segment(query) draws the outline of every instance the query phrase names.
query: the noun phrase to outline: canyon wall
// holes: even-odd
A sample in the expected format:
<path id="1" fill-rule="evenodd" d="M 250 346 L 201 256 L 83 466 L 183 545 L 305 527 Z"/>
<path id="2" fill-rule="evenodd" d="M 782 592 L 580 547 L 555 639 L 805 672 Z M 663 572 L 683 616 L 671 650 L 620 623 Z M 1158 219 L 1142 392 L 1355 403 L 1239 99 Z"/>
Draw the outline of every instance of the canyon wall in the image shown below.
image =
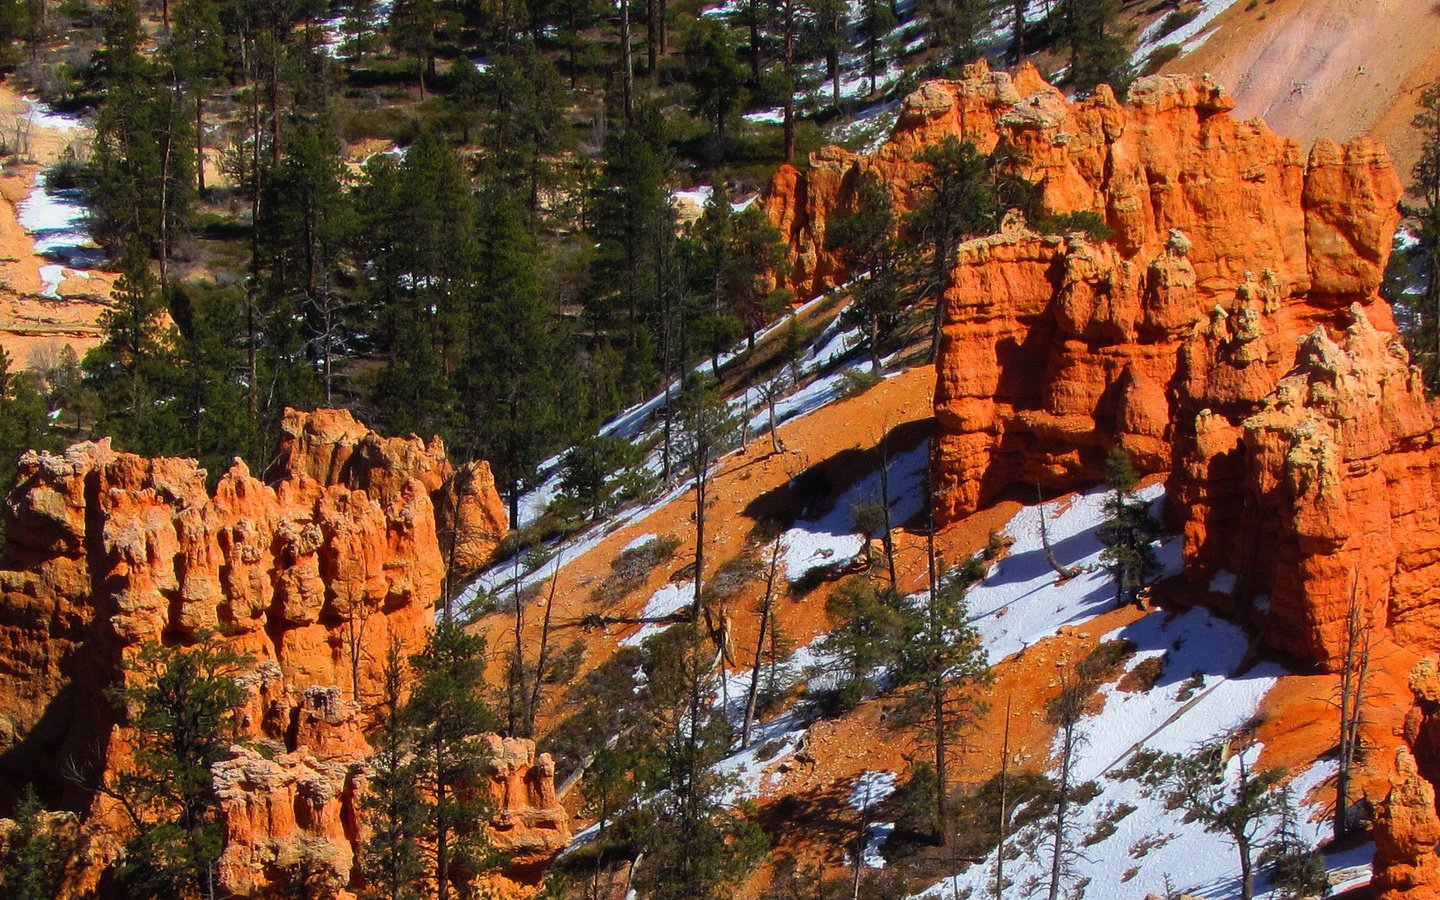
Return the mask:
<path id="1" fill-rule="evenodd" d="M 1397 223 L 1401 185 L 1384 148 L 1367 139 L 1302 147 L 1258 122 L 1234 119 L 1232 97 L 1207 77 L 1167 76 L 1140 79 L 1122 104 L 1103 86 L 1089 99 L 1072 103 L 1024 66 L 1013 78 L 978 63 L 960 80 L 929 83 L 904 102 L 894 136 L 871 158 L 827 148 L 806 171 L 781 170 L 764 205 L 792 245 L 793 289 L 808 297 L 850 277 L 824 239 L 827 223 L 854 212 L 856 185 L 867 172 L 882 178 L 900 210 L 915 208 L 924 166 L 912 160 L 918 149 L 952 134 L 988 152 L 997 173 L 1031 185 L 1035 217 L 1094 211 L 1110 233 L 1041 234 L 1013 211 L 998 233 L 960 246 L 943 300 L 931 468 L 937 517 L 951 523 L 1015 489 L 1080 490 L 1101 481 L 1106 453 L 1121 445 L 1143 471 L 1166 475 L 1170 523 L 1183 533 L 1187 574 L 1196 590 L 1250 622 L 1268 645 L 1299 661 L 1334 666 L 1344 655 L 1350 610 L 1412 652 L 1440 653 L 1440 439 L 1434 406 L 1398 337 L 1394 316 L 1378 293 Z M 1414 709 L 1389 747 L 1392 790 L 1376 809 L 1376 886 L 1386 899 L 1440 896 L 1434 783 L 1440 782 L 1440 721 L 1433 678 L 1416 672 Z"/>
<path id="2" fill-rule="evenodd" d="M 107 695 L 137 676 L 124 665 L 149 643 L 185 643 L 212 631 L 248 657 L 243 729 L 251 744 L 215 770 L 228 836 L 221 871 L 224 890 L 248 897 L 300 866 L 318 886 L 345 887 L 362 833 L 357 804 L 365 779 L 365 708 L 379 695 L 382 663 L 392 645 L 407 653 L 420 649 L 447 580 L 454 584 L 485 561 L 507 530 L 506 514 L 485 462 L 452 468 L 439 441 L 380 437 L 342 410 L 286 411 L 278 454 L 263 482 L 238 459 L 208 492 L 205 471 L 190 459 L 146 458 L 113 450 L 107 441 L 74 445 L 61 455 L 28 453 L 5 503 L 8 542 L 0 585 L 0 691 L 6 700 L 0 726 L 0 760 L 7 771 L 50 780 L 74 807 L 89 804 L 87 853 L 93 861 L 69 887 L 74 894 L 90 894 L 120 846 L 120 811 L 93 785 L 129 760 L 131 740 L 126 723 Z M 533 742 L 497 740 L 491 788 L 498 802 L 497 842 L 527 860 L 568 843 L 568 817 L 554 799 L 548 757 L 535 758 Z"/>
<path id="3" fill-rule="evenodd" d="M 1329 662 L 1335 657 L 1351 595 L 1402 641 L 1440 651 L 1440 630 L 1426 624 L 1440 598 L 1440 521 L 1427 499 L 1440 472 L 1432 408 L 1396 337 L 1394 317 L 1378 292 L 1397 222 L 1401 184 L 1383 148 L 1364 138 L 1343 146 L 1321 140 L 1307 153 L 1257 120 L 1235 120 L 1232 97 L 1206 77 L 1168 76 L 1140 79 L 1122 104 L 1103 86 L 1089 99 L 1072 103 L 1024 66 L 1012 77 L 972 65 L 961 80 L 931 82 L 905 100 L 893 137 L 871 158 L 823 150 L 806 172 L 779 172 L 765 205 L 791 242 L 798 288 L 805 295 L 848 277 L 823 238 L 828 223 L 853 212 L 855 185 L 866 171 L 883 178 L 901 208 L 913 208 L 925 166 L 912 160 L 920 149 L 950 135 L 975 142 L 1002 175 L 1032 185 L 1035 218 L 1079 211 L 1096 212 L 1112 234 L 1040 234 L 1013 212 L 997 234 L 961 245 L 943 301 L 943 334 L 937 369 L 933 471 L 938 518 L 953 522 L 1015 487 L 1070 490 L 1098 483 L 1109 448 L 1123 445 L 1143 471 L 1169 475 L 1171 513 L 1185 537 L 1189 575 L 1204 584 L 1220 569 L 1239 574 L 1237 607 L 1257 620 L 1269 644 L 1303 661 Z"/>

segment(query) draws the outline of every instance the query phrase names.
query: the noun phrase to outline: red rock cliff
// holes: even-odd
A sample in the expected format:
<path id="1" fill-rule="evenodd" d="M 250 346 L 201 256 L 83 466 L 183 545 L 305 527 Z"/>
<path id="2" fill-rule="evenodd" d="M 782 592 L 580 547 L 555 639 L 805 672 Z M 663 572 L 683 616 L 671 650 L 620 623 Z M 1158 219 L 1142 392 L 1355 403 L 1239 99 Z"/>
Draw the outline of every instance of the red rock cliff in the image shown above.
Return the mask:
<path id="1" fill-rule="evenodd" d="M 1209 79 L 1172 76 L 1140 79 L 1123 105 L 1103 86 L 1091 99 L 1072 104 L 1025 68 L 1013 78 L 976 65 L 959 81 L 930 83 L 906 100 L 893 138 L 870 159 L 825 149 L 806 172 L 781 170 L 764 207 L 791 241 L 797 291 L 807 296 L 848 277 L 825 247 L 825 223 L 853 210 L 855 182 L 868 170 L 884 179 L 901 209 L 913 206 L 917 148 L 948 134 L 974 141 L 1002 171 L 1034 184 L 1040 214 L 1094 210 L 1114 232 L 1108 240 L 1037 233 L 1012 214 L 999 234 L 962 245 L 943 304 L 944 329 L 937 374 L 933 481 L 941 520 L 955 521 L 1017 484 L 1070 490 L 1095 484 L 1108 448 L 1124 445 L 1144 470 L 1168 475 L 1170 514 L 1183 532 L 1188 573 L 1201 584 L 1222 567 L 1240 575 L 1232 603 L 1270 645 L 1302 661 L 1332 664 L 1343 651 L 1346 614 L 1354 597 L 1368 623 L 1414 651 L 1440 653 L 1440 511 L 1433 501 L 1440 478 L 1437 413 L 1397 336 L 1394 318 L 1378 291 L 1397 221 L 1400 183 L 1383 148 L 1363 138 L 1344 146 L 1321 140 L 1308 152 L 1258 121 L 1236 121 L 1231 97 Z M 1377 884 L 1387 897 L 1440 897 L 1434 790 L 1440 772 L 1434 690 L 1419 690 L 1410 720 L 1390 794 L 1377 815 Z"/>
<path id="2" fill-rule="evenodd" d="M 242 751 L 216 771 L 229 833 L 221 870 L 224 890 L 249 896 L 291 865 L 307 865 L 339 887 L 350 882 L 366 753 L 361 706 L 377 694 L 380 666 L 392 642 L 408 653 L 421 645 L 446 578 L 463 576 L 483 562 L 507 530 L 504 509 L 483 461 L 454 471 L 439 440 L 381 438 L 341 410 L 287 411 L 270 483 L 258 481 L 238 459 L 209 494 L 204 471 L 188 459 L 148 459 L 112 450 L 107 441 L 74 445 L 62 455 L 27 453 L 6 503 L 9 543 L 0 579 L 0 695 L 7 699 L 0 727 L 0 752 L 11 766 L 56 777 L 56 760 L 93 760 L 93 768 L 123 766 L 129 755 L 127 730 L 104 693 L 125 677 L 122 662 L 148 641 L 186 641 L 202 630 L 218 629 L 255 663 L 247 677 L 246 730 L 284 753 Z M 535 813 L 528 796 L 503 805 L 496 835 L 511 834 L 516 814 L 532 825 L 527 853 L 552 852 L 568 841 L 567 821 L 550 791 L 549 817 Z M 535 760 L 533 743 L 503 744 L 510 768 L 493 774 L 497 793 L 517 777 L 549 782 L 548 757 Z M 116 847 L 98 834 L 90 849 L 95 864 L 71 889 L 84 894 Z M 108 799 L 94 797 L 91 821 L 113 821 Z M 71 803 L 88 801 L 72 786 Z"/>

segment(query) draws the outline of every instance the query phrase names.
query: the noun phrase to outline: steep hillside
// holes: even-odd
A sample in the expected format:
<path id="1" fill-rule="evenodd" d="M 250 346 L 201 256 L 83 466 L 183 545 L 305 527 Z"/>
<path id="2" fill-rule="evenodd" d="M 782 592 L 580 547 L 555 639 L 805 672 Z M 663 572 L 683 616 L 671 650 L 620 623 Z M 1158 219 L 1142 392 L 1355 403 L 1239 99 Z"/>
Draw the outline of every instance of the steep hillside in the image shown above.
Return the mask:
<path id="1" fill-rule="evenodd" d="M 1364 134 L 1388 146 L 1398 169 L 1408 177 L 1419 152 L 1419 138 L 1410 126 L 1422 88 L 1440 77 L 1440 15 L 1431 4 L 1401 0 L 1269 0 L 1265 2 L 1205 3 L 1226 8 L 1209 26 L 1183 38 L 1183 51 L 1164 67 L 1165 72 L 1206 72 L 1228 88 L 1235 97 L 1237 117 L 1262 117 L 1279 133 L 1296 138 L 1306 145 L 1322 137 L 1343 142 Z"/>

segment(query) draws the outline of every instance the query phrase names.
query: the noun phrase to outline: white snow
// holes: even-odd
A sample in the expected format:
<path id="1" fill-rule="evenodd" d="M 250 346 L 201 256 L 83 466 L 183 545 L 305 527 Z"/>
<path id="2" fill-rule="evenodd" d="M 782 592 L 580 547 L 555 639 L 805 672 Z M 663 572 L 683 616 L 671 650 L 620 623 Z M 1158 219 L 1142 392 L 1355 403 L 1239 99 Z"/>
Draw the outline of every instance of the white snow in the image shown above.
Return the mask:
<path id="1" fill-rule="evenodd" d="M 702 209 L 709 203 L 713 193 L 713 186 L 707 185 L 702 185 L 686 190 L 676 190 L 672 192 L 672 198 L 676 201 L 687 201 Z"/>
<path id="2" fill-rule="evenodd" d="M 35 185 L 30 192 L 17 206 L 18 223 L 35 238 L 35 251 L 37 255 L 64 261 L 72 265 L 89 261 L 97 252 L 97 246 L 90 236 L 86 225 L 87 213 L 81 191 L 70 189 L 51 190 L 42 180 Z"/>
<path id="3" fill-rule="evenodd" d="M 898 776 L 894 771 L 865 771 L 857 779 L 852 788 L 849 800 L 850 808 L 863 812 L 873 808 L 882 802 L 894 792 L 897 786 Z"/>
<path id="4" fill-rule="evenodd" d="M 1015 539 L 1007 554 L 967 596 L 972 623 L 980 634 L 993 664 L 1057 632 L 1064 625 L 1078 625 L 1114 607 L 1115 591 L 1112 574 L 1100 564 L 1101 545 L 1093 531 L 1105 518 L 1103 506 L 1108 492 L 1101 488 L 1068 499 L 1024 508 L 1002 529 L 1004 534 Z M 1042 512 L 1046 519 L 1046 530 L 1056 559 L 1063 567 L 1081 566 L 1082 573 L 1058 585 L 1056 572 L 1048 565 L 1041 538 L 1040 519 Z M 1181 540 L 1168 537 L 1156 549 L 1165 576 L 1181 572 Z M 1139 498 L 1150 501 L 1157 514 L 1163 498 L 1163 485 L 1154 485 L 1136 492 Z"/>
<path id="5" fill-rule="evenodd" d="M 620 549 L 622 553 L 628 551 L 637 549 L 657 539 L 657 535 L 650 533 L 644 533 L 633 539 Z"/>
<path id="6" fill-rule="evenodd" d="M 50 129 L 62 133 L 66 133 L 86 127 L 86 121 L 81 117 L 70 114 L 56 112 L 45 103 L 31 98 L 26 98 L 25 103 L 28 109 L 27 118 L 32 126 Z"/>
<path id="7" fill-rule="evenodd" d="M 1161 34 L 1160 30 L 1169 14 L 1159 17 L 1142 31 L 1138 39 L 1136 48 L 1131 57 L 1132 64 L 1142 65 L 1152 53 L 1161 46 L 1171 44 L 1181 44 L 1185 52 L 1192 52 L 1204 43 L 1213 32 L 1208 30 L 1210 25 L 1217 17 L 1234 4 L 1237 0 L 1203 0 L 1195 17 L 1183 25 L 1165 34 Z"/>
<path id="8" fill-rule="evenodd" d="M 620 641 L 621 646 L 639 646 L 645 639 L 668 628 L 671 623 L 664 620 L 673 614 L 687 607 L 693 602 L 695 585 L 692 581 L 664 585 L 656 591 L 646 603 L 638 617 L 644 622 L 638 630 Z"/>
<path id="9" fill-rule="evenodd" d="M 855 507 L 881 498 L 880 474 L 877 469 L 845 491 L 831 511 L 819 519 L 799 521 L 782 536 L 784 566 L 789 580 L 797 581 L 814 569 L 852 559 L 864 549 L 864 536 L 852 530 L 851 519 Z M 888 465 L 892 524 L 897 527 L 924 509 L 924 475 L 928 465 L 929 446 L 927 441 L 908 451 L 891 457 Z"/>
<path id="10" fill-rule="evenodd" d="M 1229 595 L 1233 595 L 1238 584 L 1239 576 L 1227 570 L 1221 569 L 1214 573 L 1208 586 L 1211 592 Z"/>
<path id="11" fill-rule="evenodd" d="M 1126 693 L 1113 683 L 1102 688 L 1103 710 L 1080 721 L 1073 768 L 1076 785 L 1093 779 L 1101 793 L 1075 811 L 1072 843 L 1079 852 L 1070 888 L 1085 880 L 1090 897 L 1140 897 L 1162 890 L 1166 874 L 1177 890 L 1217 900 L 1231 900 L 1239 895 L 1239 866 L 1235 849 L 1226 839 L 1184 819 L 1183 811 L 1167 810 L 1161 798 L 1149 796 L 1142 783 L 1118 777 L 1125 764 L 1139 748 L 1179 754 L 1251 718 L 1284 669 L 1268 662 L 1244 669 L 1249 639 L 1238 626 L 1197 608 L 1176 616 L 1159 610 L 1103 637 L 1128 639 L 1138 647 L 1129 669 L 1155 657 L 1165 661 L 1156 685 L 1146 692 Z M 1032 879 L 1047 880 L 1049 860 L 1048 836 L 1033 827 L 1016 835 L 1012 848 L 1034 841 L 1035 849 L 1005 863 L 1011 889 L 1019 891 Z M 1295 797 L 1313 817 L 1329 798 L 1324 782 L 1334 774 L 1334 763 L 1323 761 L 1301 771 L 1290 783 Z M 995 858 L 993 851 L 984 861 L 937 883 L 921 895 L 938 899 L 970 887 L 978 897 L 993 883 Z M 1301 837 L 1314 844 L 1328 828 L 1322 818 L 1304 823 Z M 1357 856 L 1346 852 L 1329 861 L 1332 869 L 1356 866 Z M 1261 749 L 1257 746 L 1245 751 L 1245 761 L 1253 766 Z M 1226 778 L 1236 778 L 1240 755 L 1230 761 Z M 1260 897 L 1269 889 L 1261 878 Z M 1272 820 L 1265 827 L 1272 831 L 1279 823 Z"/>
<path id="12" fill-rule="evenodd" d="M 773 108 L 746 113 L 743 117 L 746 120 L 753 123 L 774 124 L 781 124 L 784 120 L 784 111 L 783 107 Z"/>
<path id="13" fill-rule="evenodd" d="M 60 299 L 58 289 L 65 277 L 66 271 L 62 265 L 48 264 L 40 267 L 39 272 L 43 285 L 42 296 L 51 299 Z"/>

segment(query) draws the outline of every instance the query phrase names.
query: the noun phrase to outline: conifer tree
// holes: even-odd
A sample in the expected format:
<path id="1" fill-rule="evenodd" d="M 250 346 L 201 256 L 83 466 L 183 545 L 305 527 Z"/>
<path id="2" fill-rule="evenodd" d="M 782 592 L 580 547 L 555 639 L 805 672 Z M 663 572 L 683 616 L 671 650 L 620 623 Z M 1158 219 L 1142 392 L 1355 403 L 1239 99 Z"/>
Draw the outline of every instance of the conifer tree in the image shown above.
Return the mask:
<path id="1" fill-rule="evenodd" d="M 1118 21 L 1120 10 L 1120 0 L 1063 0 L 1057 11 L 1061 16 L 1061 34 L 1069 52 L 1069 71 L 1067 77 L 1078 93 L 1086 94 L 1102 83 L 1108 83 L 1118 96 L 1124 96 L 1134 75 L 1129 63 L 1129 50 L 1127 38 Z"/>
<path id="2" fill-rule="evenodd" d="M 951 137 L 926 149 L 917 159 L 931 167 L 920 183 L 923 198 L 919 207 L 907 220 L 908 229 L 919 239 L 916 243 L 925 256 L 920 296 L 931 300 L 934 306 L 930 355 L 933 361 L 938 355 L 945 294 L 951 286 L 954 268 L 954 257 L 959 244 L 968 238 L 990 233 L 995 227 L 995 199 L 993 190 L 986 181 L 985 161 L 971 143 L 962 143 Z"/>
<path id="3" fill-rule="evenodd" d="M 112 294 L 112 305 L 100 319 L 106 333 L 105 341 L 88 353 L 84 363 L 87 379 L 99 396 L 101 417 L 96 426 L 104 433 L 114 435 L 121 444 L 141 453 L 158 454 L 175 448 L 171 442 L 176 433 L 171 404 L 173 335 L 164 324 L 165 306 L 145 253 L 138 241 L 129 241 Z"/>
<path id="4" fill-rule="evenodd" d="M 46 828 L 41 816 L 43 810 L 32 786 L 27 784 L 12 819 L 14 823 L 6 839 L 5 853 L 0 856 L 0 893 L 11 900 L 51 900 L 58 896 L 68 849 L 54 833 Z"/>
<path id="5" fill-rule="evenodd" d="M 155 643 L 146 644 L 128 665 L 132 676 L 113 698 L 124 706 L 135 734 L 134 767 L 101 784 L 101 790 L 118 801 L 133 828 L 117 875 L 128 895 L 213 900 L 218 894 L 218 864 L 224 840 L 219 801 L 214 785 L 212 766 L 228 757 L 239 734 L 239 709 L 246 695 L 237 679 L 246 661 L 222 640 L 204 633 L 192 647 L 171 648 Z"/>
<path id="6" fill-rule="evenodd" d="M 54 443 L 50 430 L 45 400 L 37 389 L 32 379 L 22 372 L 12 371 L 10 355 L 0 347 L 0 485 L 13 485 L 19 456 L 29 449 L 50 449 Z M 0 546 L 3 546 L 4 521 L 0 518 Z"/>
<path id="7" fill-rule="evenodd" d="M 1411 199 L 1402 202 L 1402 210 L 1413 226 L 1414 246 L 1397 250 L 1391 269 L 1397 266 L 1412 268 L 1420 281 L 1413 294 L 1418 295 L 1418 308 L 1405 331 L 1407 342 L 1426 378 L 1427 385 L 1432 392 L 1440 390 L 1440 80 L 1424 88 L 1412 125 L 1420 141 L 1420 154 L 1411 172 L 1412 178 L 1408 193 Z M 1416 306 L 1411 293 L 1403 290 L 1387 291 L 1392 301 Z"/>
<path id="8" fill-rule="evenodd" d="M 746 77 L 744 67 L 739 60 L 726 28 L 718 19 L 706 17 L 701 19 L 691 30 L 685 46 L 685 58 L 690 82 L 694 91 L 693 107 L 697 113 L 706 117 L 713 125 L 714 159 L 723 159 L 726 151 L 726 121 L 744 104 Z"/>
<path id="9" fill-rule="evenodd" d="M 853 275 L 865 277 L 856 279 L 851 289 L 852 302 L 844 314 L 850 321 L 862 323 L 866 330 L 873 374 L 879 374 L 881 346 L 900 323 L 905 276 L 902 249 L 897 233 L 894 206 L 888 188 L 871 172 L 862 177 L 857 193 L 856 209 L 849 217 L 833 222 L 828 233 L 831 246 L 839 252 Z"/>
<path id="10" fill-rule="evenodd" d="M 687 380 L 680 398 L 677 411 L 680 424 L 679 453 L 693 481 L 696 531 L 694 599 L 692 605 L 692 621 L 698 621 L 702 610 L 705 558 L 705 531 L 708 495 L 713 465 L 735 440 L 739 425 L 714 381 L 700 374 L 694 374 Z"/>
<path id="11" fill-rule="evenodd" d="M 921 725 L 934 752 L 935 798 L 938 843 L 944 845 L 948 841 L 952 816 L 948 800 L 952 752 L 989 706 L 975 690 L 993 682 L 985 649 L 970 621 L 964 594 L 983 577 L 984 571 L 978 562 L 934 574 L 923 610 L 913 610 L 908 618 L 897 682 L 907 686 L 901 710 L 903 719 Z"/>
<path id="12" fill-rule="evenodd" d="M 361 801 L 370 835 L 357 860 L 366 882 L 365 900 L 420 900 L 419 880 L 425 870 L 420 844 L 425 808 L 416 787 L 417 763 L 405 713 L 405 690 L 412 672 L 398 645 L 391 643 L 382 666 L 381 693 L 372 713 L 376 723 L 369 765 L 368 788 Z"/>
<path id="13" fill-rule="evenodd" d="M 509 503 L 510 521 L 518 521 L 520 494 L 541 460 L 547 456 L 564 430 L 561 396 L 564 379 L 562 352 L 569 342 L 563 323 L 542 294 L 533 239 L 526 225 L 524 207 L 505 190 L 490 190 L 480 204 L 484 212 L 480 240 L 476 312 L 470 317 L 474 330 L 467 375 L 467 405 L 473 412 L 477 454 L 490 461 L 499 487 Z"/>
<path id="14" fill-rule="evenodd" d="M 865 73 L 869 79 L 869 94 L 876 94 L 878 76 L 884 73 L 890 52 L 886 39 L 898 23 L 890 0 L 862 0 L 859 27 L 865 55 Z"/>
<path id="15" fill-rule="evenodd" d="M 1138 478 L 1127 453 L 1120 446 L 1112 449 L 1106 461 L 1106 481 L 1112 492 L 1105 502 L 1106 519 L 1097 529 L 1097 537 L 1104 547 L 1101 558 L 1111 568 L 1116 580 L 1116 605 L 1123 605 L 1127 602 L 1142 603 L 1140 591 L 1161 569 L 1152 544 L 1160 533 L 1160 523 L 1150 514 L 1148 502 L 1132 497 Z"/>
<path id="16" fill-rule="evenodd" d="M 499 723 L 481 698 L 484 688 L 485 640 L 467 632 L 442 609 L 425 650 L 410 659 L 414 682 L 403 712 L 414 758 L 412 773 L 421 798 L 421 845 L 427 861 L 426 882 L 435 897 L 445 900 L 494 862 L 485 827 L 492 813 L 487 795 L 473 788 L 484 776 L 484 767 L 489 754 L 488 745 L 478 739 L 482 733 L 495 730 Z"/>
<path id="17" fill-rule="evenodd" d="M 732 896 L 732 888 L 764 854 L 767 840 L 756 824 L 726 807 L 725 798 L 730 781 L 716 769 L 729 747 L 729 724 L 724 711 L 711 701 L 715 683 L 714 654 L 698 623 L 677 626 L 651 649 L 645 670 L 654 696 L 675 698 L 673 703 L 656 704 L 665 727 L 646 786 L 655 793 L 650 822 L 641 839 L 646 855 L 637 875 L 637 885 L 645 896 L 659 900 L 699 900 Z"/>

